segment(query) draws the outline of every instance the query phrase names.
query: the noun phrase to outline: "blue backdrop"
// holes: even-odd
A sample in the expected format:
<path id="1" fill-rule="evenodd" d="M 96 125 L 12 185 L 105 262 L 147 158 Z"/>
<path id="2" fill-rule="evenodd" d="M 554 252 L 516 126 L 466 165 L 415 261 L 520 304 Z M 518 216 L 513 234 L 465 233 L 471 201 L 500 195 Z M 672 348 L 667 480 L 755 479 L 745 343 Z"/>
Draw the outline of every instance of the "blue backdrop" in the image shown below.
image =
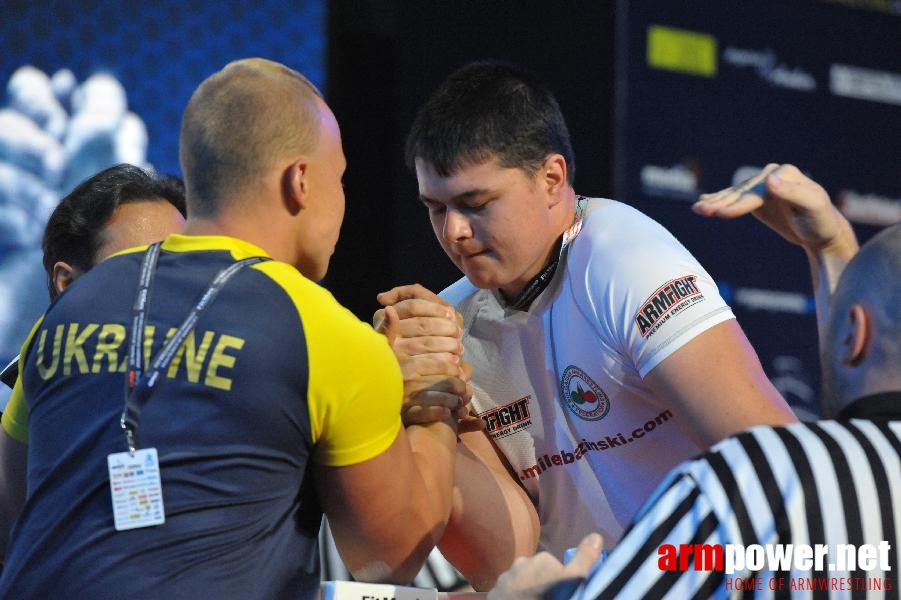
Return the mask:
<path id="1" fill-rule="evenodd" d="M 127 94 L 128 110 L 137 114 L 146 126 L 149 141 L 146 160 L 160 173 L 178 175 L 178 133 L 182 112 L 191 93 L 202 80 L 234 58 L 261 56 L 279 61 L 306 74 L 319 88 L 325 88 L 325 41 L 326 9 L 324 0 L 258 0 L 253 3 L 233 1 L 188 3 L 171 0 L 148 2 L 14 0 L 0 3 L 0 39 L 4 40 L 0 60 L 0 81 L 4 86 L 17 68 L 30 64 L 51 76 L 62 68 L 70 70 L 79 84 L 97 72 L 107 72 L 121 83 Z M 33 200 L 16 198 L 20 181 L 14 181 L 0 197 L 4 223 L 0 223 L 0 361 L 13 357 L 32 324 L 48 303 L 40 260 L 39 237 L 21 234 L 22 204 Z M 17 160 L 9 143 L 0 142 L 0 168 Z M 56 200 L 69 191 L 60 183 L 48 185 Z M 47 211 L 35 206 L 35 219 L 45 219 Z M 0 406 L 4 405 L 9 392 L 0 389 Z M 43 230 L 43 221 L 28 230 Z"/>
<path id="2" fill-rule="evenodd" d="M 743 180 L 769 162 L 792 162 L 822 184 L 853 224 L 862 242 L 888 223 L 901 222 L 901 14 L 889 12 L 893 3 L 868 3 L 873 10 L 856 9 L 839 2 L 755 1 L 662 3 L 649 0 L 618 2 L 617 71 L 616 194 L 665 224 L 697 256 L 718 282 L 761 358 L 767 373 L 796 408 L 815 413 L 819 378 L 816 325 L 809 273 L 804 253 L 792 247 L 752 217 L 729 222 L 695 217 L 688 207 L 701 193 L 718 190 Z"/>

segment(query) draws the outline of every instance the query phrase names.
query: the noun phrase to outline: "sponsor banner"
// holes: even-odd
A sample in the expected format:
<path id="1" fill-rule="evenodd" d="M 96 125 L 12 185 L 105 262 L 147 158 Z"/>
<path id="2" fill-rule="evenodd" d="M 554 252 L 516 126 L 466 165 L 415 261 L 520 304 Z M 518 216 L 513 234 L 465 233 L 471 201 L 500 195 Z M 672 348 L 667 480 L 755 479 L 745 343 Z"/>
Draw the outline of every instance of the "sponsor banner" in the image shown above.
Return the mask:
<path id="1" fill-rule="evenodd" d="M 790 66 L 782 63 L 774 51 L 770 48 L 759 50 L 731 47 L 727 47 L 723 53 L 723 63 L 728 65 L 751 68 L 761 80 L 775 86 L 805 92 L 813 92 L 818 88 L 817 83 L 811 72 L 799 66 Z"/>
<path id="2" fill-rule="evenodd" d="M 698 186 L 698 174 L 683 163 L 670 166 L 644 165 L 641 169 L 640 175 L 642 190 L 646 195 L 675 199 L 679 199 L 693 202 L 697 199 L 700 192 Z"/>
<path id="3" fill-rule="evenodd" d="M 815 314 L 815 306 L 813 298 L 809 295 L 777 290 L 753 288 L 737 288 L 734 293 L 734 300 L 736 304 L 749 310 L 766 310 L 776 312 L 799 314 Z"/>
<path id="4" fill-rule="evenodd" d="M 648 214 L 676 236 L 718 283 L 728 282 L 728 290 L 722 290 L 771 378 L 779 375 L 772 367 L 780 356 L 794 356 L 806 366 L 812 389 L 819 390 L 819 357 L 809 269 L 804 254 L 751 217 L 728 220 L 701 218 L 687 206 L 702 194 L 741 184 L 769 162 L 791 162 L 823 185 L 863 243 L 884 226 L 901 221 L 901 176 L 896 157 L 901 156 L 901 70 L 898 66 L 900 13 L 892 10 L 852 10 L 850 6 L 876 5 L 869 2 L 812 2 L 712 3 L 699 0 L 665 3 L 648 0 L 622 0 L 618 3 L 615 180 L 614 196 Z M 666 323 L 648 314 L 636 328 L 649 336 Z M 901 5 L 891 0 L 884 7 Z"/>
<path id="5" fill-rule="evenodd" d="M 837 96 L 880 102 L 901 106 L 901 73 L 896 73 L 840 64 L 833 64 L 830 69 L 830 91 Z"/>
<path id="6" fill-rule="evenodd" d="M 891 198 L 877 194 L 867 194 L 859 193 L 853 190 L 843 190 L 838 193 L 836 202 L 839 209 L 850 222 L 883 227 L 901 222 L 901 197 Z"/>
<path id="7" fill-rule="evenodd" d="M 647 55 L 648 64 L 654 68 L 670 70 L 699 76 L 710 77 L 715 76 L 717 71 L 717 43 L 715 38 L 702 32 L 688 31 L 654 24 L 648 27 L 647 36 L 648 40 Z"/>

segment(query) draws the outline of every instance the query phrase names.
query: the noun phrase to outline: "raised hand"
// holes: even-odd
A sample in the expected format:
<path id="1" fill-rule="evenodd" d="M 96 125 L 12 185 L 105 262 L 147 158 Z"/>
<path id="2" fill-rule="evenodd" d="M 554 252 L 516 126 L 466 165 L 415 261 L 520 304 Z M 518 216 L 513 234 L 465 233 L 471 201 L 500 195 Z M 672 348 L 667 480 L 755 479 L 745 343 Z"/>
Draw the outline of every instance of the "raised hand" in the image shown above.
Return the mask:
<path id="1" fill-rule="evenodd" d="M 704 194 L 692 207 L 694 212 L 707 217 L 734 218 L 750 213 L 791 243 L 801 246 L 806 252 L 810 265 L 817 308 L 818 329 L 822 340 L 830 310 L 829 298 L 844 268 L 859 249 L 857 239 L 849 222 L 832 203 L 826 191 L 817 183 L 809 178 L 793 165 L 769 164 L 758 174 L 739 186 L 733 186 L 712 194 Z"/>
<path id="2" fill-rule="evenodd" d="M 824 188 L 805 175 L 792 164 L 769 164 L 762 171 L 739 186 L 730 187 L 715 193 L 701 195 L 692 208 L 699 215 L 731 219 L 750 213 L 790 242 L 813 252 L 825 252 L 842 249 L 850 243 L 856 253 L 856 243 L 849 223 L 833 204 Z"/>

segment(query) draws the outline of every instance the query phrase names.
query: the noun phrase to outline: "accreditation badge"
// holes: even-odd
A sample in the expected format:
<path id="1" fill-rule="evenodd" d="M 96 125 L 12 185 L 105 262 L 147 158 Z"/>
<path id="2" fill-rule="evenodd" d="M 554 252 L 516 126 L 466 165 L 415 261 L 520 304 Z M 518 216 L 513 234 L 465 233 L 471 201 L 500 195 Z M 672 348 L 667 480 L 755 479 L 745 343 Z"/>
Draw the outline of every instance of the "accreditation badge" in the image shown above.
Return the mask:
<path id="1" fill-rule="evenodd" d="M 120 531 L 163 524 L 165 519 L 160 472 L 157 452 L 155 448 L 136 449 L 133 453 L 127 451 L 108 455 L 108 466 L 115 530 Z"/>

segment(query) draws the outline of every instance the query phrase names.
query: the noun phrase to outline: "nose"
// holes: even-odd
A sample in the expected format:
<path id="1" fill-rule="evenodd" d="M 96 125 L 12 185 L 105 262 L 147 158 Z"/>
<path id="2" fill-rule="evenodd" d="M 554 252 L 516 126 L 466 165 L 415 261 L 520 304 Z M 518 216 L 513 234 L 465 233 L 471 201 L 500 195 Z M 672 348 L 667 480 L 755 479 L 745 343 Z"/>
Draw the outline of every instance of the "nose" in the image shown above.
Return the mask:
<path id="1" fill-rule="evenodd" d="M 462 212 L 457 209 L 452 207 L 448 207 L 445 212 L 444 226 L 443 231 L 444 239 L 449 243 L 455 243 L 472 237 L 472 232 L 469 220 Z"/>

